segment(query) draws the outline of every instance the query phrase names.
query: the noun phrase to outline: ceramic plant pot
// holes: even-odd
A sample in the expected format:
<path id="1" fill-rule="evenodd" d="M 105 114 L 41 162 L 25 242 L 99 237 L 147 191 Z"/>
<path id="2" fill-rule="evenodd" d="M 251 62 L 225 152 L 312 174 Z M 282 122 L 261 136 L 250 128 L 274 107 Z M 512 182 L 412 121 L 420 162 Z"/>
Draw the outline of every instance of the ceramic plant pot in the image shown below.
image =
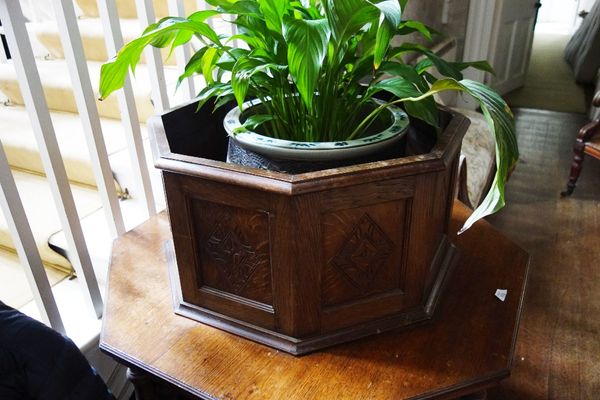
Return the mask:
<path id="1" fill-rule="evenodd" d="M 327 142 L 314 142 L 285 140 L 274 138 L 255 132 L 246 130 L 243 126 L 244 114 L 251 113 L 253 108 L 261 104 L 259 100 L 248 101 L 243 105 L 244 113 L 239 107 L 235 107 L 227 113 L 223 121 L 225 130 L 229 136 L 229 144 L 227 161 L 241 165 L 279 172 L 298 173 L 319 170 L 346 165 L 356 164 L 401 156 L 405 148 L 404 143 L 409 124 L 409 119 L 406 113 L 398 107 L 390 107 L 383 111 L 379 123 L 386 128 L 356 139 Z M 376 105 L 384 102 L 375 100 Z"/>

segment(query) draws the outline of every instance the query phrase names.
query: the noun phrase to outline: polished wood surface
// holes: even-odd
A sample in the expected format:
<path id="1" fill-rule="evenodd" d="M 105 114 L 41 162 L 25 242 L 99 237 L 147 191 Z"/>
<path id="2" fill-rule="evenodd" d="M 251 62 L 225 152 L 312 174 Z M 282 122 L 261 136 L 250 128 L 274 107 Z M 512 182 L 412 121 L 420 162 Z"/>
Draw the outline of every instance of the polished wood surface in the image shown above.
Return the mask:
<path id="1" fill-rule="evenodd" d="M 569 197 L 561 197 L 572 156 L 571 148 L 578 129 L 588 121 L 587 115 L 521 109 L 515 111 L 516 123 L 521 154 L 520 161 L 507 186 L 506 208 L 489 219 L 493 225 L 512 238 L 531 254 L 532 259 L 530 276 L 512 374 L 499 387 L 489 391 L 489 400 L 586 400 L 600 398 L 600 320 L 597 316 L 600 309 L 600 160 L 588 159 L 577 184 L 577 190 Z"/>
<path id="2" fill-rule="evenodd" d="M 163 213 L 115 241 L 109 276 L 108 289 L 100 345 L 103 350 L 125 363 L 152 374 L 201 398 L 244 399 L 406 399 L 453 398 L 482 390 L 507 377 L 510 371 L 529 259 L 528 254 L 485 222 L 480 222 L 455 241 L 461 249 L 461 257 L 452 274 L 435 320 L 416 328 L 389 332 L 299 357 L 292 356 L 174 314 L 164 246 L 171 238 L 168 220 Z M 454 233 L 470 212 L 456 202 L 451 229 Z M 494 296 L 497 289 L 508 289 L 508 295 L 504 303 Z"/>

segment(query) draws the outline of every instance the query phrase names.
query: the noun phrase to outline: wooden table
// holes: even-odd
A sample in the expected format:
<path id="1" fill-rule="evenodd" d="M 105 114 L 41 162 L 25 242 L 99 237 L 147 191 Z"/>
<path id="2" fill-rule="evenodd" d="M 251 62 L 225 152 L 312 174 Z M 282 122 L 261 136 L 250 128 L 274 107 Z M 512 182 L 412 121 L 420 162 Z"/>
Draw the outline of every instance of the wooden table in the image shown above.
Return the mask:
<path id="1" fill-rule="evenodd" d="M 300 357 L 295 357 L 174 314 L 164 245 L 171 239 L 169 222 L 165 214 L 161 214 L 120 238 L 114 244 L 100 345 L 101 349 L 132 369 L 138 398 L 149 399 L 201 398 L 215 399 L 451 399 L 477 392 L 482 397 L 486 389 L 509 377 L 527 276 L 529 257 L 527 253 L 485 222 L 480 222 L 454 240 L 461 249 L 460 260 L 454 270 L 433 322 L 406 330 L 393 331 Z M 468 209 L 456 202 L 453 215 L 453 233 L 468 214 Z M 508 294 L 504 302 L 495 297 L 496 289 L 508 289 Z M 179 395 L 169 394 L 174 386 Z"/>

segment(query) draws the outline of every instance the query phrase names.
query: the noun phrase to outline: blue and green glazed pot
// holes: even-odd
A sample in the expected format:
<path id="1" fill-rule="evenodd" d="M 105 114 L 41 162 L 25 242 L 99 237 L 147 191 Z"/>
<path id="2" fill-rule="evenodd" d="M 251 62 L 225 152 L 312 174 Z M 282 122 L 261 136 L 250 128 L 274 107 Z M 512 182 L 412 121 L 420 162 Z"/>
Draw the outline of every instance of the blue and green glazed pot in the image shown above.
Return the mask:
<path id="1" fill-rule="evenodd" d="M 278 139 L 247 130 L 243 126 L 243 113 L 238 106 L 231 110 L 224 119 L 224 126 L 229 136 L 229 144 L 227 161 L 233 163 L 246 166 L 280 172 L 293 173 L 300 173 L 332 168 L 348 165 L 399 157 L 403 155 L 406 136 L 409 124 L 409 118 L 403 110 L 395 106 L 391 106 L 382 112 L 382 118 L 390 123 L 385 130 L 368 135 L 359 139 L 331 142 L 302 142 Z M 243 104 L 243 109 L 248 110 L 260 104 L 260 100 L 253 100 Z"/>

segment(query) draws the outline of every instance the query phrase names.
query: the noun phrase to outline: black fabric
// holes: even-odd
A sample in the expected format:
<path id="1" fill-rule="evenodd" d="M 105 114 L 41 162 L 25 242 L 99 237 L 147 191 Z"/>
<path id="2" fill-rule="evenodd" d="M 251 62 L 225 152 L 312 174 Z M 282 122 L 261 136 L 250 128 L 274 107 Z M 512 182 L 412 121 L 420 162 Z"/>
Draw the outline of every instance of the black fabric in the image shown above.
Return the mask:
<path id="1" fill-rule="evenodd" d="M 73 342 L 55 331 L 0 302 L 0 400 L 114 400 L 106 386 Z"/>

